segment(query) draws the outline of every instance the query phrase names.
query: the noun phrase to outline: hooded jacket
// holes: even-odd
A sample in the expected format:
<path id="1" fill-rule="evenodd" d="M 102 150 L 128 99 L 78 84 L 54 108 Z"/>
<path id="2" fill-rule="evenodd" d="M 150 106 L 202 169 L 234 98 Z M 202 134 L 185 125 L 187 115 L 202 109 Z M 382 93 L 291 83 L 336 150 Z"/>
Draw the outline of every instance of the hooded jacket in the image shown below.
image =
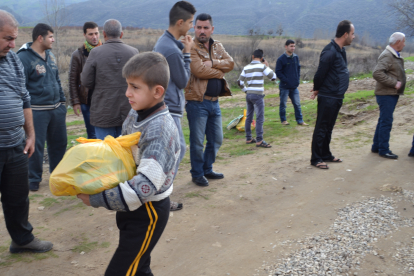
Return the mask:
<path id="1" fill-rule="evenodd" d="M 275 67 L 275 71 L 277 76 L 280 80 L 279 89 L 295 89 L 299 86 L 300 80 L 300 64 L 298 56 L 294 52 L 291 57 L 284 53 L 278 59 Z"/>
<path id="2" fill-rule="evenodd" d="M 53 54 L 50 50 L 46 50 L 44 59 L 36 52 L 31 48 L 32 42 L 24 44 L 18 51 L 17 54 L 22 62 L 24 69 L 26 83 L 26 87 L 29 92 L 31 99 L 31 106 L 33 110 L 47 110 L 54 109 L 60 106 L 61 103 L 66 101 L 59 76 L 58 69 L 55 56 Z"/>
<path id="3" fill-rule="evenodd" d="M 348 88 L 349 84 L 349 72 L 347 66 L 347 61 L 346 52 L 344 47 L 340 48 L 338 44 L 333 40 L 322 50 L 320 57 L 320 61 L 317 72 L 315 73 L 314 80 L 314 91 L 319 91 L 318 96 L 322 96 L 340 99 L 344 99 L 344 95 Z"/>

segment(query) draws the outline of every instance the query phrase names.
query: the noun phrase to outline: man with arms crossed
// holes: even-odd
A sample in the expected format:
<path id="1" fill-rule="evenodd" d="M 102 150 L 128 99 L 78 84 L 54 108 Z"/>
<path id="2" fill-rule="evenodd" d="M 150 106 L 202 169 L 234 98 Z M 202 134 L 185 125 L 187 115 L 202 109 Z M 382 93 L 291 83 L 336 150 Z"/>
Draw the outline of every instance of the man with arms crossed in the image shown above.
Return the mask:
<path id="1" fill-rule="evenodd" d="M 170 80 L 165 95 L 165 102 L 168 107 L 169 111 L 177 126 L 180 138 L 180 157 L 175 171 L 174 178 L 177 174 L 179 165 L 185 154 L 186 146 L 181 124 L 181 120 L 184 110 L 185 100 L 183 90 L 187 85 L 190 75 L 190 52 L 193 42 L 191 37 L 187 33 L 193 26 L 193 21 L 196 10 L 192 4 L 186 1 L 179 1 L 171 8 L 169 16 L 170 22 L 168 29 L 158 40 L 153 50 L 162 54 L 167 60 L 170 71 Z M 182 203 L 171 201 L 171 211 L 181 210 L 183 206 Z M 178 41 L 180 37 L 184 37 L 182 41 Z"/>
<path id="2" fill-rule="evenodd" d="M 31 105 L 33 112 L 33 119 L 36 136 L 35 151 L 29 161 L 29 173 L 30 191 L 37 191 L 39 188 L 39 184 L 42 180 L 44 148 L 46 141 L 49 161 L 49 172 L 51 173 L 61 160 L 66 152 L 67 144 L 66 119 L 66 108 L 65 104 L 66 100 L 61 84 L 57 65 L 55 57 L 51 51 L 54 42 L 53 29 L 48 25 L 40 23 L 34 27 L 32 35 L 33 43 L 27 43 L 22 46 L 17 53 L 25 69 L 26 87 L 30 94 L 31 98 Z"/>
<path id="3" fill-rule="evenodd" d="M 317 119 L 313 135 L 312 144 L 312 150 L 311 165 L 321 169 L 327 169 L 330 167 L 324 162 L 342 162 L 342 160 L 333 156 L 330 150 L 330 144 L 332 132 L 340 109 L 343 101 L 344 95 L 348 88 L 349 82 L 349 72 L 347 66 L 346 52 L 344 46 L 350 45 L 355 37 L 354 33 L 355 31 L 353 24 L 349 20 L 344 20 L 339 23 L 336 33 L 336 37 L 321 51 L 319 67 L 314 77 L 314 87 L 312 91 L 311 99 L 315 99 L 318 95 Z"/>
<path id="4" fill-rule="evenodd" d="M 18 35 L 18 24 L 12 14 L 0 9 L 0 129 L 0 187 L 1 199 L 6 226 L 12 240 L 9 250 L 12 254 L 26 251 L 37 252 L 46 252 L 52 249 L 53 244 L 46 241 L 41 241 L 32 235 L 33 227 L 28 221 L 29 207 L 28 160 L 35 150 L 35 137 L 29 93 L 26 89 L 25 83 L 24 68 L 19 58 L 12 50 L 15 46 L 15 42 Z"/>
<path id="5" fill-rule="evenodd" d="M 197 185 L 202 186 L 209 186 L 207 179 L 219 179 L 224 178 L 224 175 L 213 171 L 213 165 L 218 151 L 222 143 L 223 137 L 221 114 L 218 97 L 225 96 L 231 96 L 231 92 L 228 84 L 224 78 L 224 74 L 232 70 L 234 66 L 234 62 L 232 58 L 225 50 L 223 45 L 218 41 L 213 40 L 211 36 L 214 30 L 213 22 L 210 15 L 204 13 L 197 16 L 195 24 L 195 32 L 194 45 L 191 51 L 191 75 L 190 80 L 185 90 L 185 97 L 187 101 L 186 108 L 190 132 L 190 153 L 192 181 Z M 203 153 L 203 144 L 206 135 L 207 143 Z"/>
<path id="6" fill-rule="evenodd" d="M 69 79 L 69 90 L 71 98 L 71 102 L 75 113 L 78 117 L 80 112 L 82 113 L 84 120 L 88 139 L 96 139 L 95 127 L 90 124 L 90 112 L 91 98 L 93 90 L 88 89 L 81 84 L 80 77 L 82 71 L 91 50 L 96 47 L 102 45 L 101 41 L 99 39 L 99 32 L 98 25 L 93 22 L 86 22 L 83 27 L 83 29 L 85 40 L 84 44 L 72 53 L 70 64 Z"/>

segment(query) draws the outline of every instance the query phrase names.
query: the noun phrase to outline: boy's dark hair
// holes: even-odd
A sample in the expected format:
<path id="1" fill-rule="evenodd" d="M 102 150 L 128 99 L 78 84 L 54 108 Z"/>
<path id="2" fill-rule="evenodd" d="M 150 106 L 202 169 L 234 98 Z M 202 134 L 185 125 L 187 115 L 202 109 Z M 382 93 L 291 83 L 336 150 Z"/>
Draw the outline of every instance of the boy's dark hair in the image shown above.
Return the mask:
<path id="1" fill-rule="evenodd" d="M 39 23 L 33 28 L 32 37 L 33 42 L 36 41 L 39 36 L 39 35 L 43 37 L 45 39 L 48 34 L 49 30 L 51 33 L 55 33 L 54 32 L 51 26 L 48 25 L 43 23 Z"/>
<path id="2" fill-rule="evenodd" d="M 83 31 L 85 35 L 87 31 L 87 29 L 94 29 L 98 27 L 98 25 L 94 22 L 85 22 L 83 26 Z"/>
<path id="3" fill-rule="evenodd" d="M 351 29 L 351 27 L 352 23 L 348 20 L 343 20 L 338 24 L 335 37 L 338 38 L 342 37 L 345 33 L 350 33 Z"/>
<path id="4" fill-rule="evenodd" d="M 263 56 L 263 50 L 259 49 L 256 49 L 253 53 L 254 58 L 262 58 Z"/>
<path id="5" fill-rule="evenodd" d="M 157 85 L 161 85 L 166 92 L 170 76 L 170 73 L 168 64 L 164 56 L 158 53 L 154 52 L 146 52 L 133 56 L 124 66 L 122 72 L 122 76 L 125 78 L 139 78 L 151 89 Z M 165 91 L 164 94 L 165 97 Z"/>
<path id="6" fill-rule="evenodd" d="M 212 27 L 213 25 L 213 21 L 211 15 L 206 13 L 203 13 L 199 14 L 196 18 L 195 22 L 199 20 L 201 21 L 205 21 L 209 20 Z"/>
<path id="7" fill-rule="evenodd" d="M 169 15 L 169 22 L 170 26 L 174 26 L 177 22 L 178 20 L 182 19 L 186 21 L 193 15 L 197 12 L 194 6 L 190 3 L 186 1 L 178 1 L 171 9 Z"/>
<path id="8" fill-rule="evenodd" d="M 285 44 L 285 46 L 289 46 L 291 44 L 295 44 L 295 41 L 290 39 L 288 39 Z"/>

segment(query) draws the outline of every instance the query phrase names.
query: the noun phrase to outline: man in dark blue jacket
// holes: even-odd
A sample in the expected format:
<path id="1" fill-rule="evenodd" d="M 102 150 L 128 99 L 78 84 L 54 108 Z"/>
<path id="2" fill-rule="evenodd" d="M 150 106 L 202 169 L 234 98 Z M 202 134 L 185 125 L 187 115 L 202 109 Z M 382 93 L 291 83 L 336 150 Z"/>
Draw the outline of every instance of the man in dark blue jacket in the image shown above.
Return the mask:
<path id="1" fill-rule="evenodd" d="M 39 189 L 39 184 L 42 180 L 44 147 L 47 141 L 47 146 L 49 162 L 49 171 L 51 173 L 61 160 L 66 150 L 67 145 L 66 126 L 66 109 L 65 105 L 66 99 L 62 89 L 55 57 L 50 50 L 54 41 L 53 30 L 49 25 L 39 23 L 34 27 L 32 35 L 33 43 L 25 43 L 17 53 L 24 66 L 24 71 L 26 79 L 26 87 L 30 94 L 31 98 L 31 105 L 33 112 L 33 119 L 36 139 L 35 148 L 35 152 L 29 160 L 29 173 L 30 191 L 36 191 Z"/>
<path id="2" fill-rule="evenodd" d="M 282 125 L 287 125 L 289 124 L 286 118 L 286 108 L 287 98 L 290 98 L 294 107 L 295 113 L 295 118 L 298 124 L 306 126 L 308 125 L 303 120 L 301 109 L 299 92 L 298 88 L 300 81 L 300 64 L 298 56 L 294 53 L 295 47 L 295 41 L 288 39 L 285 44 L 285 53 L 280 56 L 277 61 L 276 66 L 276 74 L 280 81 L 279 87 L 280 91 L 280 104 L 279 113 Z"/>
<path id="3" fill-rule="evenodd" d="M 314 77 L 314 87 L 312 91 L 311 100 L 318 96 L 318 100 L 317 119 L 313 135 L 312 144 L 312 150 L 311 165 L 321 169 L 327 169 L 330 167 L 324 162 L 342 162 L 342 160 L 333 156 L 330 151 L 330 144 L 332 132 L 340 109 L 343 101 L 344 95 L 348 88 L 349 82 L 349 72 L 347 66 L 347 60 L 344 46 L 350 45 L 355 37 L 354 32 L 355 30 L 353 25 L 348 19 L 340 22 L 337 28 L 336 37 L 321 51 L 319 67 Z"/>

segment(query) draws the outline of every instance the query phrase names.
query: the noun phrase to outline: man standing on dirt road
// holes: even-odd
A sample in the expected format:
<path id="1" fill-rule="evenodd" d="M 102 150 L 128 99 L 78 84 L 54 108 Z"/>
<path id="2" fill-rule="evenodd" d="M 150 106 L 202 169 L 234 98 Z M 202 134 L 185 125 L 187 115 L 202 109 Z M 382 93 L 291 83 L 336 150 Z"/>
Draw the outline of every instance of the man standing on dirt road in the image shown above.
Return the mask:
<path id="1" fill-rule="evenodd" d="M 404 67 L 404 60 L 400 54 L 405 45 L 405 34 L 398 32 L 392 34 L 389 40 L 389 44 L 379 57 L 377 64 L 373 72 L 373 78 L 377 81 L 375 89 L 376 100 L 379 106 L 380 112 L 379 118 L 375 133 L 371 150 L 373 153 L 377 153 L 382 157 L 390 159 L 397 159 L 398 155 L 394 154 L 389 148 L 389 142 L 393 119 L 393 114 L 400 95 L 403 96 L 406 82 L 406 77 Z"/>
<path id="2" fill-rule="evenodd" d="M 213 171 L 213 164 L 223 139 L 222 120 L 218 97 L 227 96 L 232 96 L 228 83 L 224 78 L 224 74 L 232 70 L 234 66 L 234 62 L 231 56 L 226 52 L 221 42 L 211 39 L 214 29 L 212 18 L 209 14 L 202 13 L 197 16 L 195 24 L 195 33 L 194 44 L 191 50 L 191 74 L 189 83 L 185 89 L 186 109 L 190 132 L 190 155 L 192 180 L 196 185 L 203 186 L 209 186 L 208 179 L 222 179 L 225 175 Z M 206 136 L 207 142 L 204 152 L 204 138 Z"/>
<path id="3" fill-rule="evenodd" d="M 82 113 L 87 133 L 88 139 L 96 139 L 95 127 L 90 124 L 90 107 L 93 90 L 85 87 L 81 84 L 80 77 L 82 71 L 91 50 L 98 46 L 103 45 L 99 39 L 99 32 L 98 25 L 94 22 L 85 22 L 83 28 L 85 40 L 84 44 L 72 53 L 70 64 L 69 79 L 69 91 L 74 112 L 78 117 L 80 112 Z"/>
<path id="4" fill-rule="evenodd" d="M 184 156 L 186 151 L 186 144 L 183 133 L 181 123 L 185 104 L 185 100 L 183 90 L 187 84 L 191 74 L 190 67 L 191 59 L 189 54 L 193 44 L 192 37 L 186 34 L 193 26 L 193 21 L 196 10 L 192 4 L 186 1 L 178 1 L 171 9 L 169 15 L 169 27 L 165 32 L 158 40 L 154 48 L 154 52 L 158 52 L 164 56 L 168 62 L 170 74 L 170 78 L 165 95 L 165 102 L 178 130 L 180 138 L 180 156 L 174 174 L 174 179 L 176 177 L 180 163 Z M 170 201 L 170 211 L 175 211 L 183 209 L 182 203 Z M 178 40 L 183 37 L 182 41 Z"/>
<path id="5" fill-rule="evenodd" d="M 346 52 L 344 46 L 350 45 L 355 37 L 355 30 L 353 24 L 347 20 L 343 20 L 338 24 L 335 38 L 321 51 L 319 67 L 314 77 L 314 87 L 312 91 L 311 99 L 318 97 L 317 118 L 312 141 L 312 148 L 311 165 L 321 169 L 329 169 L 327 162 L 342 162 L 342 160 L 333 156 L 330 150 L 330 144 L 332 133 L 338 114 L 343 102 L 344 95 L 348 88 L 349 82 L 349 72 L 347 66 L 347 61 Z"/>
<path id="6" fill-rule="evenodd" d="M 35 150 L 35 134 L 29 93 L 26 88 L 25 81 L 24 68 L 19 58 L 12 50 L 15 46 L 15 42 L 18 35 L 18 23 L 12 14 L 0 9 L 0 123 L 0 187 L 1 199 L 6 226 L 12 240 L 9 251 L 13 253 L 28 251 L 41 253 L 51 250 L 53 246 L 52 242 L 41 241 L 32 235 L 33 227 L 28 221 L 29 213 L 29 204 L 28 161 Z"/>
<path id="7" fill-rule="evenodd" d="M 89 89 L 93 89 L 90 112 L 90 122 L 95 128 L 96 138 L 103 140 L 108 134 L 115 138 L 121 135 L 122 125 L 128 114 L 131 109 L 128 99 L 125 95 L 127 88 L 127 82 L 122 76 L 122 68 L 132 56 L 139 54 L 137 49 L 123 43 L 122 39 L 123 35 L 122 26 L 118 20 L 110 19 L 104 23 L 103 32 L 105 43 L 101 46 L 96 48 L 91 51 L 81 74 L 81 83 Z"/>
<path id="8" fill-rule="evenodd" d="M 33 119 L 36 136 L 35 151 L 29 161 L 29 173 L 30 191 L 37 191 L 39 188 L 39 184 L 42 180 L 44 151 L 46 142 L 49 162 L 49 172 L 51 173 L 62 159 L 66 151 L 67 145 L 66 116 L 66 108 L 65 104 L 66 100 L 61 84 L 56 59 L 51 51 L 54 41 L 53 30 L 50 25 L 39 23 L 34 27 L 32 35 L 33 43 L 27 43 L 22 46 L 17 53 L 25 69 L 26 87 L 30 94 L 31 98 L 31 105 L 33 112 Z"/>

